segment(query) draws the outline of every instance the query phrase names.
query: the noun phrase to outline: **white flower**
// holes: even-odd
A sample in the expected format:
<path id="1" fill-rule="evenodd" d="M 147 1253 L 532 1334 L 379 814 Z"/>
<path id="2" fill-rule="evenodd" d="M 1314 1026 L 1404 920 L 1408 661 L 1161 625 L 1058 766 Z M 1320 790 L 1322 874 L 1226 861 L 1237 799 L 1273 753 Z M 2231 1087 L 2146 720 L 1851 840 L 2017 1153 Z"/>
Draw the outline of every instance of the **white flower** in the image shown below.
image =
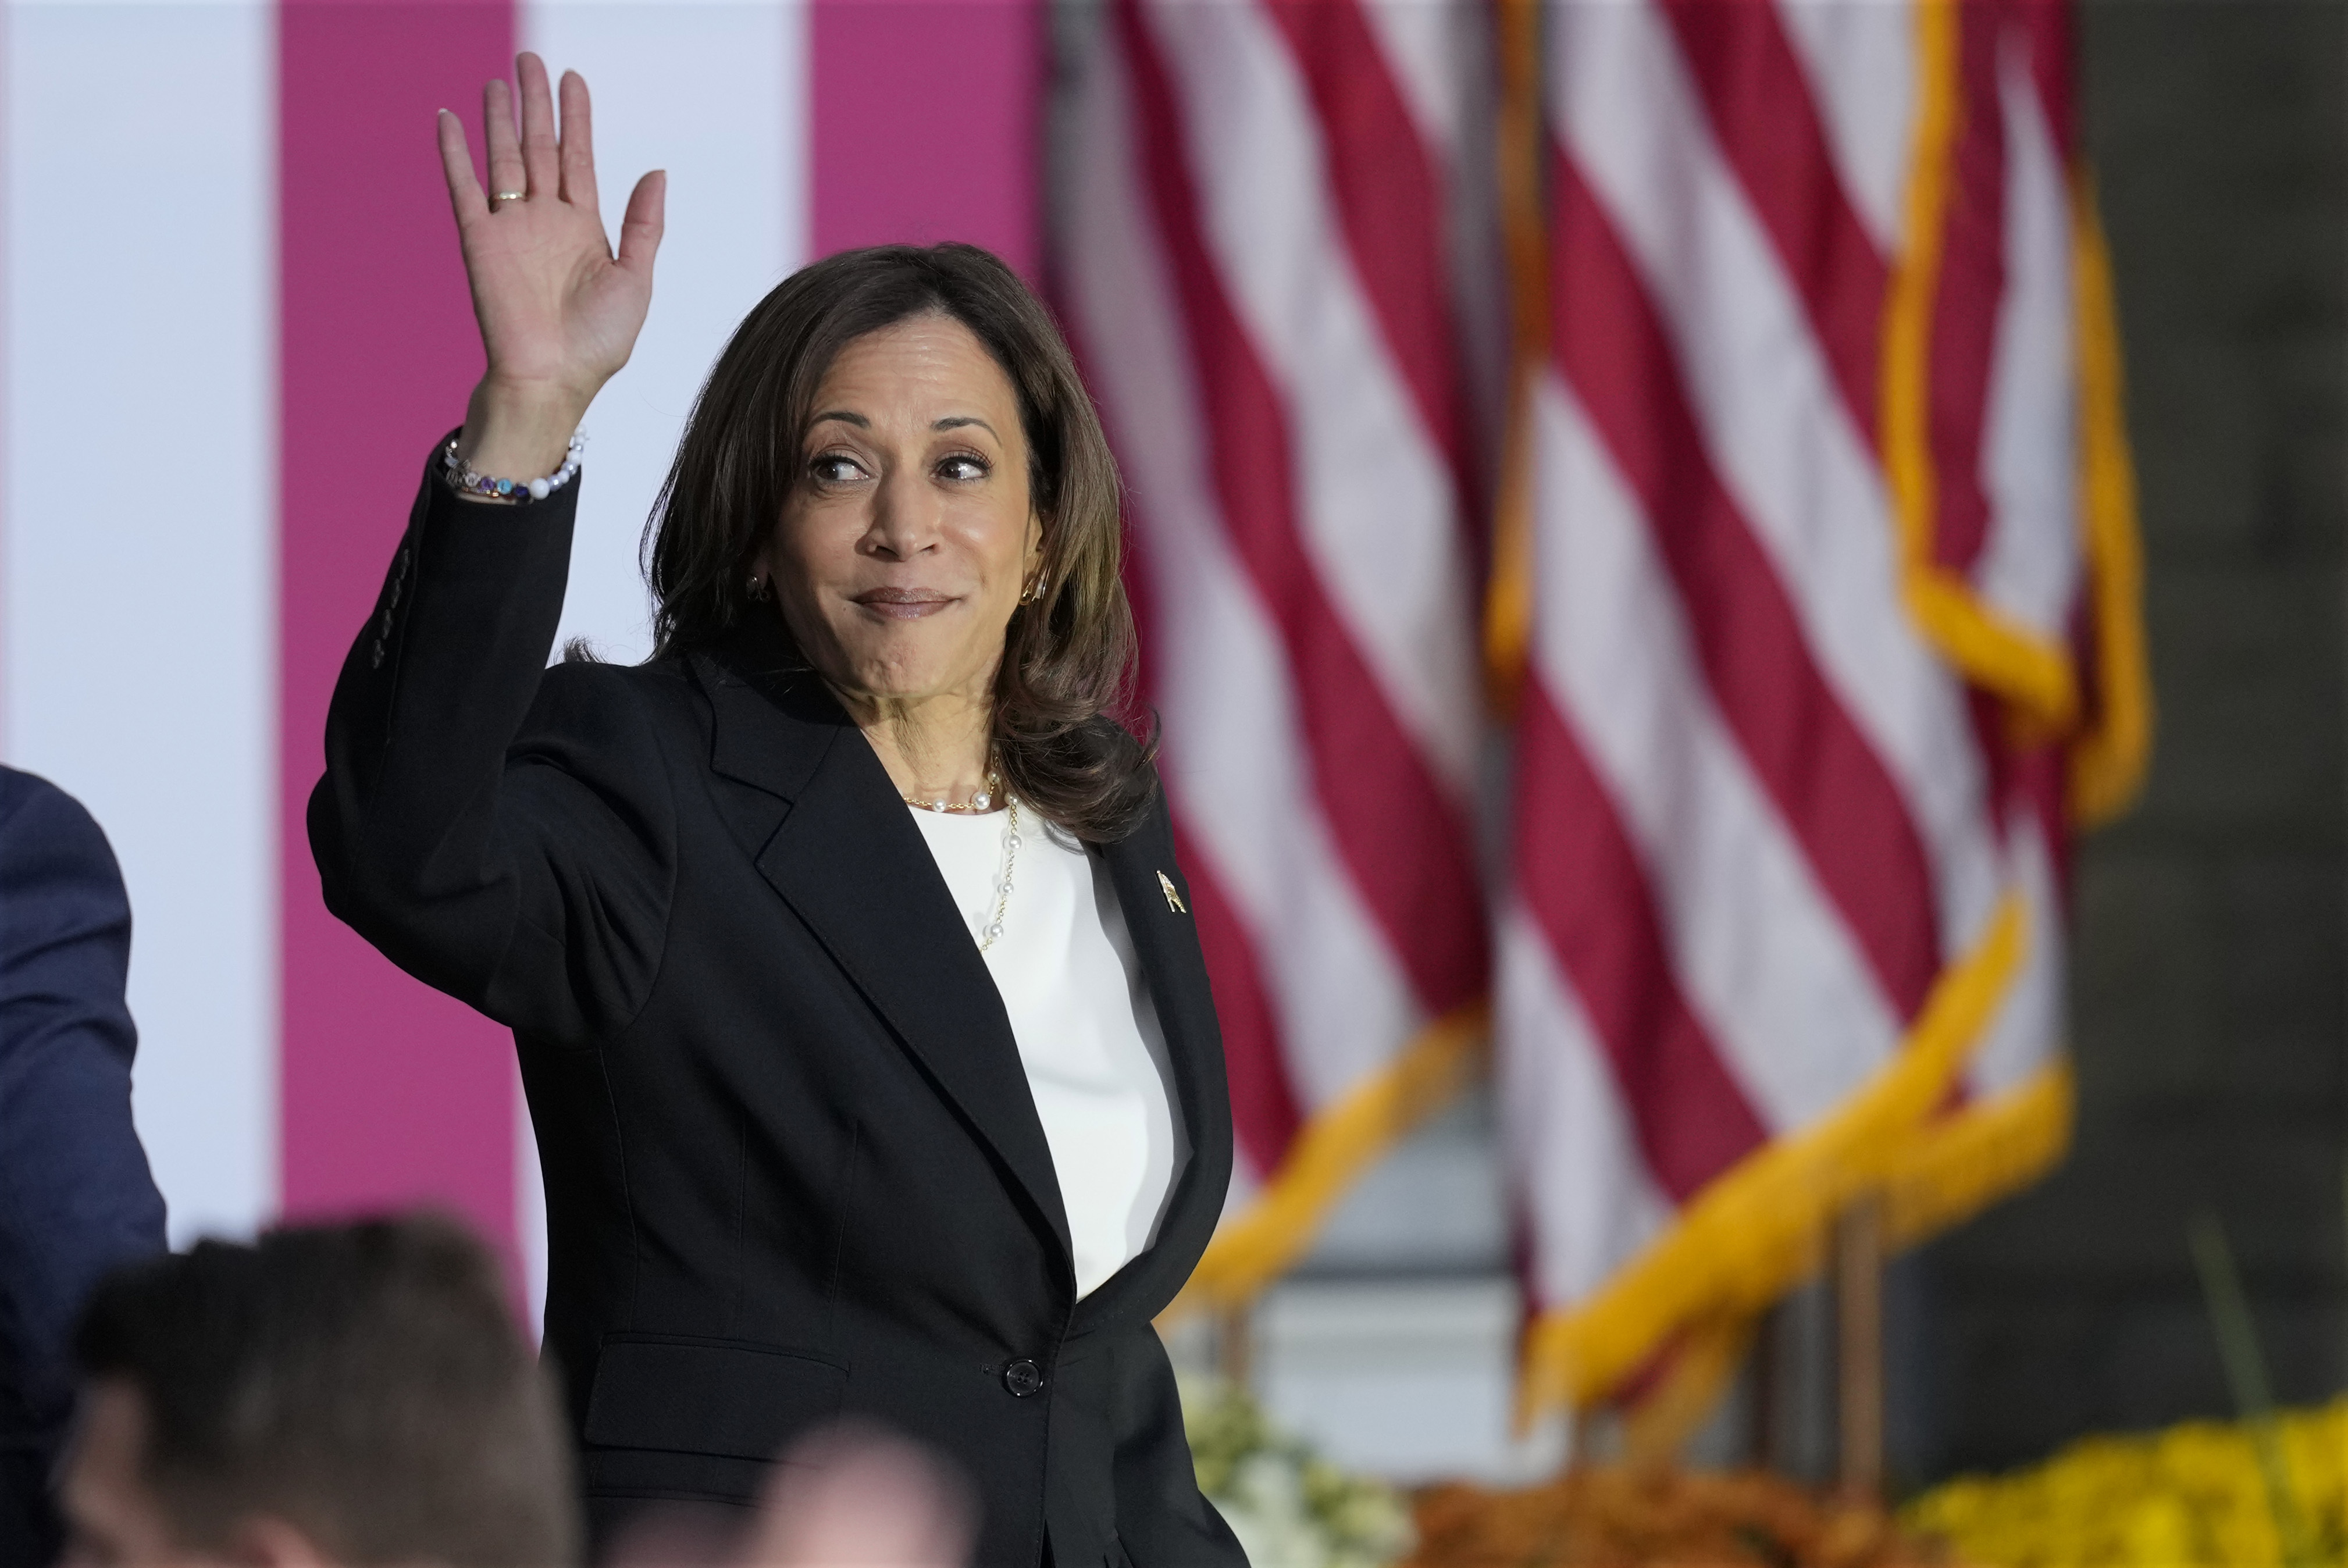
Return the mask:
<path id="1" fill-rule="evenodd" d="M 1385 1568 L 1413 1549 L 1415 1533 L 1407 1507 L 1397 1493 L 1375 1479 L 1346 1475 L 1313 1454 L 1309 1446 L 1274 1429 L 1245 1390 L 1220 1379 L 1184 1377 L 1179 1384 L 1188 1430 L 1201 1486 L 1236 1533 L 1253 1568 Z"/>
<path id="2" fill-rule="evenodd" d="M 1246 1551 L 1251 1568 L 1328 1568 L 1329 1551 L 1320 1527 L 1305 1505 L 1298 1469 L 1292 1457 L 1270 1449 L 1251 1455 L 1238 1467 L 1228 1498 L 1215 1500 Z"/>

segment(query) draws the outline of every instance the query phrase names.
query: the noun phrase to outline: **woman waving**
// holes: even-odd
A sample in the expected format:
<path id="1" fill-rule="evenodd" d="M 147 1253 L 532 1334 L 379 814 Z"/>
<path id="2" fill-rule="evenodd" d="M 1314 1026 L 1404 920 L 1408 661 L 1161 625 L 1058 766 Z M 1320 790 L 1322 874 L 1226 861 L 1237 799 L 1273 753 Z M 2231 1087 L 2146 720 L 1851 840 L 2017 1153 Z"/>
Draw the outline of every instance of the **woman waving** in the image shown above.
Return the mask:
<path id="1" fill-rule="evenodd" d="M 572 432 L 644 322 L 661 228 L 662 176 L 635 186 L 613 253 L 598 213 L 586 85 L 563 77 L 560 129 L 543 66 L 522 55 L 519 142 L 503 82 L 487 88 L 488 191 L 450 115 L 440 143 L 488 364 L 459 430 L 428 453 L 405 537 L 336 686 L 309 830 L 331 907 L 407 970 L 513 1027 L 547 1181 L 550 1250 L 546 1341 L 564 1369 L 597 1533 L 648 1500 L 735 1507 L 757 1497 L 764 1466 L 801 1430 L 866 1414 L 942 1449 L 976 1486 L 980 1563 L 1210 1568 L 1242 1555 L 1194 1483 L 1170 1370 L 1150 1322 L 1187 1278 L 1217 1221 L 1231 1168 L 1229 1109 L 1213 1004 L 1148 749 L 1109 715 L 1128 684 L 1135 640 L 1118 574 L 1117 480 L 1095 413 L 1048 315 L 1001 262 L 967 245 L 853 251 L 803 269 L 756 304 L 718 358 L 678 449 L 647 540 L 657 647 L 645 665 L 547 664 L 561 605 L 579 476 Z"/>

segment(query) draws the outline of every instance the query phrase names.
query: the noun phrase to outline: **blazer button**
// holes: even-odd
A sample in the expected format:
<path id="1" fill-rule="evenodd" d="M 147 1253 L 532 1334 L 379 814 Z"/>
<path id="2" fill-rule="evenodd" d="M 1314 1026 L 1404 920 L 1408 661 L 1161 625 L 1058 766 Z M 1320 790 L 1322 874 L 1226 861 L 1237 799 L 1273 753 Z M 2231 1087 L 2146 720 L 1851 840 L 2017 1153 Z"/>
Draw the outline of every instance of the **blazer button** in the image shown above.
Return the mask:
<path id="1" fill-rule="evenodd" d="M 1003 1380 L 1005 1387 L 1014 1397 L 1025 1398 L 1038 1391 L 1044 1385 L 1044 1375 L 1034 1361 L 1023 1358 L 1012 1362 L 1004 1368 Z"/>

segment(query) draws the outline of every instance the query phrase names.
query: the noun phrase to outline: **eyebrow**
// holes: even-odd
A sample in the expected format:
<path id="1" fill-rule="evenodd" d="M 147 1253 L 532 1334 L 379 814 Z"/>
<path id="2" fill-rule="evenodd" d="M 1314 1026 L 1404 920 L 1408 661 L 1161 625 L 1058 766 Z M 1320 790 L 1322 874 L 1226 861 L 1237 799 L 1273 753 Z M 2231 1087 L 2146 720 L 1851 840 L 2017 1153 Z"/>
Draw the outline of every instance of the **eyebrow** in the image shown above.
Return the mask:
<path id="1" fill-rule="evenodd" d="M 990 423 L 975 416 L 957 416 L 944 418 L 933 422 L 931 428 L 935 432 L 969 426 L 983 428 L 999 441 L 1003 438 Z M 828 421 L 839 421 L 864 429 L 870 429 L 870 421 L 861 415 L 846 409 L 835 409 L 822 412 L 812 417 L 808 422 L 810 427 Z"/>
<path id="2" fill-rule="evenodd" d="M 936 421 L 931 427 L 933 431 L 943 430 L 968 426 L 973 426 L 984 429 L 999 441 L 1002 438 L 987 421 L 973 416 L 948 417 Z"/>

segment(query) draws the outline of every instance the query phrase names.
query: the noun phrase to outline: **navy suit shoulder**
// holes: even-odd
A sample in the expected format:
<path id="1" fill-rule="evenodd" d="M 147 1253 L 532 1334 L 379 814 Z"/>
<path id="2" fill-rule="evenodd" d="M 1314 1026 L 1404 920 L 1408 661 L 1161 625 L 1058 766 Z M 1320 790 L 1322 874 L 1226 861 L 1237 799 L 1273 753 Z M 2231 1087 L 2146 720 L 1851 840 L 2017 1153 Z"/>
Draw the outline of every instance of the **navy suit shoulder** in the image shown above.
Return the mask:
<path id="1" fill-rule="evenodd" d="M 124 998 L 132 923 L 120 873 L 104 833 L 76 799 L 37 776 L 0 767 L 0 1449 L 7 1451 L 10 1497 L 0 1498 L 0 1561 L 37 1560 L 42 1552 L 26 1537 L 49 1530 L 36 1489 L 62 1433 L 72 1394 L 67 1349 L 73 1322 L 90 1286 L 114 1264 L 163 1249 L 165 1211 L 132 1122 L 129 1088 L 136 1035 Z"/>

